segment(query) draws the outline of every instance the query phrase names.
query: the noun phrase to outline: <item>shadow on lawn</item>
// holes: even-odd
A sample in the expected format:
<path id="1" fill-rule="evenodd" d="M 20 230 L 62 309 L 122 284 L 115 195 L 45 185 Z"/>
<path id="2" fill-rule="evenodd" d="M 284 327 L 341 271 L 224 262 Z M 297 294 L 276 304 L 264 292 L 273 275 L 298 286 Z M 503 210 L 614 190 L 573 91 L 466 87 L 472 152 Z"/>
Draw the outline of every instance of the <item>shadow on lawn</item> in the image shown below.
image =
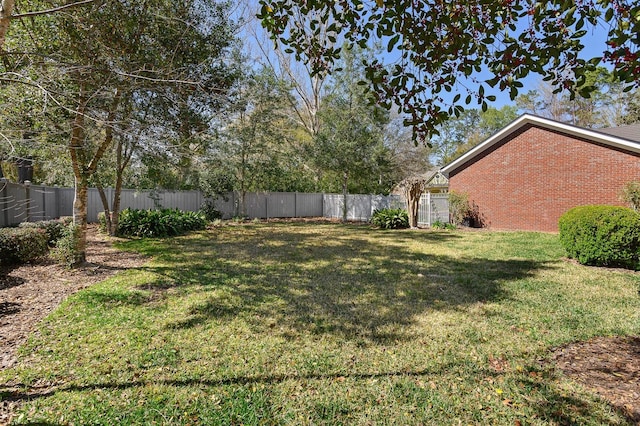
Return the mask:
<path id="1" fill-rule="evenodd" d="M 130 389 L 147 389 L 159 386 L 180 387 L 196 387 L 245 386 L 259 384 L 271 386 L 288 381 L 322 381 L 367 380 L 385 378 L 421 378 L 426 381 L 434 378 L 450 369 L 456 369 L 455 364 L 445 364 L 436 369 L 427 369 L 416 371 L 394 371 L 370 373 L 346 373 L 265 375 L 242 376 L 218 379 L 152 380 L 135 380 L 124 382 L 112 382 L 81 385 L 63 385 L 56 387 L 42 387 L 34 386 L 21 390 L 0 388 L 0 400 L 7 402 L 15 402 L 22 403 L 52 396 L 58 393 L 103 391 L 107 390 L 122 391 Z M 579 395 L 568 395 L 566 391 L 553 385 L 555 377 L 543 373 L 535 378 L 525 376 L 516 380 L 520 387 L 529 391 L 513 396 L 518 402 L 507 399 L 503 402 L 507 407 L 516 402 L 523 424 L 532 420 L 524 412 L 531 411 L 536 420 L 561 425 L 582 424 L 586 422 L 603 425 L 619 425 L 619 421 L 610 417 L 587 397 L 583 398 Z M 496 379 L 501 375 L 493 371 L 478 371 L 480 377 L 491 377 Z M 619 412 L 620 416 L 625 417 L 625 413 Z"/>
<path id="2" fill-rule="evenodd" d="M 140 268 L 158 277 L 137 289 L 155 292 L 165 292 L 170 289 L 187 289 L 189 294 L 198 293 L 198 303 L 192 306 L 188 316 L 167 324 L 167 328 L 188 328 L 202 325 L 212 321 L 241 316 L 259 330 L 274 332 L 280 329 L 283 336 L 294 338 L 300 333 L 334 333 L 346 338 L 375 342 L 413 338 L 407 326 L 414 323 L 417 316 L 433 310 L 457 309 L 461 306 L 501 300 L 510 296 L 502 283 L 526 278 L 549 266 L 546 262 L 513 259 L 494 260 L 483 257 L 459 257 L 435 252 L 429 246 L 455 245 L 462 237 L 457 233 L 443 232 L 381 231 L 362 226 L 319 226 L 297 225 L 271 226 L 250 226 L 228 232 L 224 229 L 194 237 L 169 240 L 153 247 L 154 252 L 162 252 L 163 263 L 156 262 Z M 140 304 L 145 302 L 134 297 L 131 303 Z M 105 304 L 104 294 L 96 296 Z"/>

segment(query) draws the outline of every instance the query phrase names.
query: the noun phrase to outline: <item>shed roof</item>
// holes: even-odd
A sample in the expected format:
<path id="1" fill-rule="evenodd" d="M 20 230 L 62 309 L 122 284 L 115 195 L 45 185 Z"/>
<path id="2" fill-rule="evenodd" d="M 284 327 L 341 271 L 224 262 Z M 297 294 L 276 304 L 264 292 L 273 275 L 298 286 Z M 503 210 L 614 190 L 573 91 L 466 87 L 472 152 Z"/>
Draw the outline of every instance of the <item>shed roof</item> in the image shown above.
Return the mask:
<path id="1" fill-rule="evenodd" d="M 441 170 L 447 176 L 453 171 L 470 162 L 513 133 L 528 125 L 540 127 L 585 139 L 611 147 L 637 153 L 640 153 L 640 126 L 636 125 L 594 130 L 584 128 L 529 114 L 524 114 L 496 133 L 457 159 L 444 166 Z"/>

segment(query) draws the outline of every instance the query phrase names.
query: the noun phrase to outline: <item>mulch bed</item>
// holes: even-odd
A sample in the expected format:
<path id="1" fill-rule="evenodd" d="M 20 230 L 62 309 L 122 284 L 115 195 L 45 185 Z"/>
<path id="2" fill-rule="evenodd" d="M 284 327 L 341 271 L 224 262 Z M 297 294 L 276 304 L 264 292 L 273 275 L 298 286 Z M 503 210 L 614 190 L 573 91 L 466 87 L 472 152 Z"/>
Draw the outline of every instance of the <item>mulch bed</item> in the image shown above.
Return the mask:
<path id="1" fill-rule="evenodd" d="M 565 375 L 589 388 L 622 412 L 634 423 L 640 424 L 640 337 L 598 337 L 585 342 L 577 342 L 557 349 L 553 354 L 552 359 L 557 368 L 561 369 Z"/>
<path id="2" fill-rule="evenodd" d="M 76 269 L 67 269 L 47 259 L 12 268 L 4 267 L 0 268 L 0 369 L 8 369 L 17 363 L 17 350 L 37 327 L 38 323 L 50 313 L 70 295 L 93 284 L 104 280 L 122 270 L 141 266 L 149 260 L 138 254 L 119 251 L 111 247 L 111 239 L 99 233 L 94 225 L 88 228 L 87 245 L 87 263 Z M 0 401 L 0 424 L 8 423 L 17 401 Z"/>
<path id="3" fill-rule="evenodd" d="M 112 239 L 98 233 L 96 227 L 89 227 L 87 255 L 87 263 L 80 268 L 69 270 L 47 260 L 12 268 L 0 268 L 0 370 L 15 366 L 17 350 L 36 328 L 38 323 L 71 294 L 109 277 L 122 270 L 142 266 L 148 259 L 138 254 L 119 251 L 111 247 Z M 640 423 L 640 337 L 601 337 L 585 342 L 578 342 L 556 349 L 552 354 L 551 360 L 564 374 L 595 392 L 625 414 L 630 421 Z M 19 401 L 5 400 L 0 402 L 0 425 L 9 421 Z"/>

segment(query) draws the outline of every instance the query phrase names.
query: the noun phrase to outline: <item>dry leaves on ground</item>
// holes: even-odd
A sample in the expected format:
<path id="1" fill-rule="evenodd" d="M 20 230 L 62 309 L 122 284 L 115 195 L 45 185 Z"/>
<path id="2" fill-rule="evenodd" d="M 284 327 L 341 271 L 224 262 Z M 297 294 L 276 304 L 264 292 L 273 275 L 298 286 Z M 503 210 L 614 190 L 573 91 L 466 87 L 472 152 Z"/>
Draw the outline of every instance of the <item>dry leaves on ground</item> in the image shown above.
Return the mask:
<path id="1" fill-rule="evenodd" d="M 80 268 L 69 270 L 48 260 L 44 260 L 14 268 L 0 268 L 0 369 L 10 368 L 17 362 L 16 355 L 18 347 L 23 344 L 40 321 L 51 312 L 67 297 L 81 289 L 103 280 L 122 270 L 140 266 L 148 260 L 139 254 L 119 251 L 112 248 L 110 239 L 98 233 L 96 227 L 90 227 L 88 235 L 87 263 Z M 566 375 L 588 387 L 622 411 L 633 421 L 640 423 L 640 337 L 606 338 L 602 337 L 561 347 L 553 353 L 552 360 Z M 15 406 L 13 402 L 3 400 L 0 404 L 0 424 L 8 420 Z"/>

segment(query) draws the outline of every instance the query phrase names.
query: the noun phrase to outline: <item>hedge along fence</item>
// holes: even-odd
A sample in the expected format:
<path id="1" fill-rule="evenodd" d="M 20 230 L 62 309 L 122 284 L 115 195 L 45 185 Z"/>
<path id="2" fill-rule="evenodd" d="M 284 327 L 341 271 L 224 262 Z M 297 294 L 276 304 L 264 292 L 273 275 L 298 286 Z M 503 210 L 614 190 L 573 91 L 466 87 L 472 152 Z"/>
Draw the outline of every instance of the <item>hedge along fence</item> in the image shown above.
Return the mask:
<path id="1" fill-rule="evenodd" d="M 599 266 L 616 266 L 634 269 L 640 269 L 640 214 L 628 208 L 615 206 L 600 205 L 596 206 L 582 206 L 571 209 L 559 218 L 560 241 L 570 257 L 578 260 L 581 264 Z"/>
<path id="2" fill-rule="evenodd" d="M 24 263 L 46 255 L 48 252 L 48 236 L 44 229 L 23 227 L 21 228 L 0 228 L 0 264 L 5 265 Z"/>

